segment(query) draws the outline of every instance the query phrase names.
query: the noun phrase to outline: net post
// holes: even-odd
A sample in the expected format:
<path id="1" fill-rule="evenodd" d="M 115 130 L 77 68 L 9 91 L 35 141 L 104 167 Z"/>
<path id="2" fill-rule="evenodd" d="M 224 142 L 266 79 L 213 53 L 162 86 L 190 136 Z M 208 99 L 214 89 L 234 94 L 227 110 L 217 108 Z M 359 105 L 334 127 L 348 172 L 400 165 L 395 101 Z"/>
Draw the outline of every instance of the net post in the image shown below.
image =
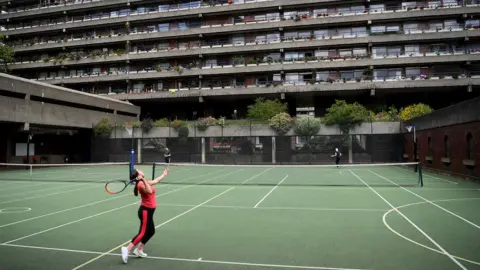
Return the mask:
<path id="1" fill-rule="evenodd" d="M 28 166 L 30 167 L 29 170 L 30 178 L 33 174 L 33 166 L 31 165 Z"/>
<path id="2" fill-rule="evenodd" d="M 156 164 L 154 161 L 152 168 L 152 180 L 155 179 L 155 172 L 156 168 Z"/>
<path id="3" fill-rule="evenodd" d="M 423 186 L 423 178 L 422 167 L 421 162 L 418 162 L 418 166 L 417 164 L 418 168 L 419 178 L 419 183 L 422 188 Z"/>

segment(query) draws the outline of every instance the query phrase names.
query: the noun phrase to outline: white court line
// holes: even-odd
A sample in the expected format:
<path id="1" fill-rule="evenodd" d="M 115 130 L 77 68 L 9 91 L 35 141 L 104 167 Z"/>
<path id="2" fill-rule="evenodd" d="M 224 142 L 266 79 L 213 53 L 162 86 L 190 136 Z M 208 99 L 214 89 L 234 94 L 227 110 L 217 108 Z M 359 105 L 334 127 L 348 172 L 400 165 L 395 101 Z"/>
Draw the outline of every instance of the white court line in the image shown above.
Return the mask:
<path id="1" fill-rule="evenodd" d="M 14 193 L 5 195 L 1 195 L 0 198 L 12 196 L 24 195 L 27 194 L 36 193 L 44 191 L 48 191 L 51 190 L 64 188 L 69 187 L 73 187 L 78 186 L 84 184 L 82 183 L 78 184 L 71 185 L 65 184 L 62 185 L 49 188 L 37 190 L 33 190 L 26 192 L 18 193 Z M 57 184 L 62 184 L 60 183 L 54 183 Z M 30 187 L 29 185 L 28 187 Z M 53 186 L 53 183 L 52 184 Z"/>
<path id="2" fill-rule="evenodd" d="M 137 201 L 133 203 L 132 203 L 105 211 L 79 219 L 66 223 L 57 226 L 38 232 L 25 236 L 6 242 L 4 242 L 4 244 L 8 244 L 14 242 L 33 236 L 56 229 L 72 224 L 88 219 L 108 213 L 121 209 L 140 203 Z M 237 172 L 239 171 L 243 171 L 243 169 L 241 169 L 236 171 L 232 172 L 202 181 L 198 183 L 187 186 L 157 195 L 156 197 L 158 197 L 170 194 L 190 187 L 195 186 L 204 182 L 210 181 L 221 177 L 224 177 Z"/>
<path id="3" fill-rule="evenodd" d="M 71 208 L 65 209 L 50 213 L 30 218 L 10 223 L 2 225 L 0 225 L 0 228 L 6 227 L 8 226 L 17 224 L 32 220 L 57 214 L 65 212 L 82 208 L 93 205 L 112 200 L 114 200 L 128 196 L 131 196 L 131 194 L 123 194 L 125 195 L 116 196 L 112 198 L 102 200 L 82 205 Z M 176 181 L 175 183 L 177 183 L 192 179 L 193 178 L 199 178 L 202 176 L 210 175 L 210 174 L 221 171 L 221 170 L 217 171 L 216 171 L 192 177 L 187 178 L 180 181 Z M 159 186 L 160 189 L 163 186 Z"/>
<path id="4" fill-rule="evenodd" d="M 258 174 L 257 174 L 242 182 L 242 184 L 244 184 L 257 177 L 274 168 L 272 167 L 270 168 L 268 168 Z"/>
<path id="5" fill-rule="evenodd" d="M 201 203 L 196 206 L 189 209 L 189 210 L 185 211 L 178 215 L 156 226 L 155 225 L 155 229 L 165 225 L 185 215 L 194 210 L 211 201 L 219 197 L 233 189 L 235 188 L 233 187 L 230 188 L 215 196 Z M 72 269 L 72 270 L 76 270 L 93 262 L 112 252 L 117 249 L 129 243 L 132 240 L 128 240 L 120 245 L 96 257 Z"/>
<path id="6" fill-rule="evenodd" d="M 303 269 L 326 270 L 369 270 L 367 269 L 338 268 L 328 267 L 302 266 L 294 265 L 267 264 L 263 264 L 243 262 L 221 261 L 209 260 L 205 260 L 201 258 L 203 260 L 195 259 L 165 257 L 149 256 L 144 259 L 164 260 L 169 261 L 189 262 L 196 263 L 218 264 L 231 265 L 243 266 L 264 267 L 274 268 L 295 269 Z M 45 250 L 54 251 L 77 253 L 86 254 L 104 254 L 101 252 L 79 250 L 56 248 L 42 247 L 11 244 L 0 244 L 4 246 L 10 247 Z M 119 254 L 109 253 L 105 255 L 112 256 L 122 256 Z M 132 254 L 130 257 L 134 257 Z"/>
<path id="7" fill-rule="evenodd" d="M 203 205 L 202 208 L 224 208 L 231 209 L 260 210 L 286 210 L 303 211 L 301 210 L 310 211 L 355 211 L 378 212 L 384 212 L 390 209 L 367 209 L 357 208 L 359 209 L 351 208 L 311 208 L 305 207 L 307 208 L 297 207 L 260 207 L 254 208 L 246 206 L 238 206 L 208 205 Z M 196 206 L 189 204 L 175 204 L 161 203 L 160 206 L 181 207 L 187 207 Z"/>
<path id="8" fill-rule="evenodd" d="M 471 225 L 477 228 L 478 229 L 480 229 L 480 226 L 456 214 L 450 211 L 431 201 L 419 195 L 414 192 L 407 189 L 398 185 L 392 181 L 387 178 L 380 175 L 374 172 L 370 171 L 373 174 L 391 183 L 396 185 L 402 189 L 419 198 L 426 202 L 427 202 L 448 213 Z"/>
<path id="9" fill-rule="evenodd" d="M 259 207 L 257 206 L 259 205 L 275 190 L 283 181 L 289 177 L 289 175 L 286 175 L 281 181 L 266 194 L 254 207 L 255 208 Z"/>
<path id="10" fill-rule="evenodd" d="M 351 173 L 358 179 L 363 183 L 373 192 L 379 197 L 400 215 L 414 227 L 436 246 L 456 264 L 463 270 L 467 270 L 468 269 L 464 266 L 441 246 L 422 230 L 412 221 L 396 208 L 388 201 L 382 196 L 374 189 L 371 187 L 361 178 L 352 171 L 350 170 Z"/>
<path id="11" fill-rule="evenodd" d="M 30 197 L 18 199 L 7 201 L 0 202 L 0 204 L 4 204 L 14 202 L 23 201 L 33 199 L 46 197 L 55 195 L 67 193 L 80 190 L 88 189 L 96 187 L 97 186 L 91 185 L 90 186 L 81 188 L 58 192 L 46 194 Z"/>
<path id="12" fill-rule="evenodd" d="M 387 221 L 387 216 L 391 214 L 390 213 L 394 211 L 394 209 L 390 209 L 389 211 L 385 212 L 382 218 L 382 220 L 384 224 L 389 230 L 397 235 L 402 238 L 410 242 L 419 246 L 435 252 L 440 254 L 445 255 L 444 253 L 437 249 L 435 249 L 417 242 L 403 235 L 396 231 L 389 225 Z M 457 199 L 449 199 L 435 200 L 435 202 L 447 202 L 456 201 L 475 200 L 479 200 L 480 198 L 459 198 Z M 395 208 L 397 209 L 406 208 L 411 206 L 423 204 L 425 204 L 428 202 L 422 201 L 421 202 L 417 202 L 399 206 Z M 473 261 L 457 256 L 453 256 L 457 259 L 470 263 L 478 265 L 480 265 L 480 263 L 478 262 Z"/>
<path id="13" fill-rule="evenodd" d="M 446 182 L 454 184 L 459 184 L 456 182 L 451 181 L 436 177 L 432 175 L 429 175 L 425 173 L 422 173 L 428 177 L 432 178 Z M 396 166 L 392 167 L 395 168 L 406 171 L 411 172 L 403 168 L 395 167 Z"/>

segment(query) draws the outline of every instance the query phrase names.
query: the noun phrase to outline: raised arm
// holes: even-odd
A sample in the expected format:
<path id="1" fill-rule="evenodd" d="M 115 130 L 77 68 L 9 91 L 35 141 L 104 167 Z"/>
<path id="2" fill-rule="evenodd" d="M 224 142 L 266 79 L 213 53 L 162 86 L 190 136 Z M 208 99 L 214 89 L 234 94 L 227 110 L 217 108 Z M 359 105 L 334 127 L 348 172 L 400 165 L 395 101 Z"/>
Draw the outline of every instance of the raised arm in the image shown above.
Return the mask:
<path id="1" fill-rule="evenodd" d="M 151 185 L 154 185 L 160 182 L 164 177 L 168 175 L 168 169 L 165 169 L 163 173 L 158 177 L 151 181 L 149 181 L 147 182 Z"/>

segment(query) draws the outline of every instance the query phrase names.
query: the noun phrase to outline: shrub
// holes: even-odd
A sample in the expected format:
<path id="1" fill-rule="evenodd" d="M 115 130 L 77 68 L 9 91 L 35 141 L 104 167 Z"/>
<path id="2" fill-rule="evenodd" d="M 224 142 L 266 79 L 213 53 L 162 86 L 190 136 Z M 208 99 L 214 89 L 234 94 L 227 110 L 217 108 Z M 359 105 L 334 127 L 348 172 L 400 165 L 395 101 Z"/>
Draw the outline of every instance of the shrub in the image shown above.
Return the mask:
<path id="1" fill-rule="evenodd" d="M 175 120 L 171 123 L 171 127 L 175 129 L 175 130 L 179 130 L 182 127 L 186 127 L 186 122 L 181 120 L 177 120 L 179 119 Z"/>
<path id="2" fill-rule="evenodd" d="M 279 113 L 272 117 L 269 121 L 270 127 L 274 130 L 275 130 L 277 134 L 282 135 L 286 134 L 292 127 L 293 123 L 293 121 L 290 115 L 286 113 Z"/>
<path id="3" fill-rule="evenodd" d="M 188 138 L 189 132 L 189 130 L 187 126 L 182 126 L 178 128 L 178 134 L 179 138 L 184 138 L 184 139 Z"/>
<path id="4" fill-rule="evenodd" d="M 157 120 L 154 122 L 153 123 L 153 127 L 169 127 L 169 120 L 165 118 Z"/>
<path id="5" fill-rule="evenodd" d="M 148 133 L 153 127 L 153 120 L 151 118 L 147 117 L 141 121 L 140 127 L 144 133 Z"/>
<path id="6" fill-rule="evenodd" d="M 95 136 L 109 136 L 111 133 L 113 129 L 113 126 L 109 123 L 108 119 L 105 118 L 101 120 L 98 123 L 93 126 L 93 131 Z"/>
<path id="7" fill-rule="evenodd" d="M 402 121 L 407 121 L 430 113 L 434 111 L 431 107 L 425 104 L 419 103 L 417 104 L 413 104 L 404 108 L 401 109 L 399 116 Z"/>
<path id="8" fill-rule="evenodd" d="M 368 110 L 362 105 L 356 102 L 350 104 L 343 100 L 336 100 L 332 106 L 327 109 L 327 114 L 325 115 L 323 120 L 326 125 L 338 125 L 344 134 L 348 134 L 351 127 L 358 125 L 370 119 L 370 114 Z"/>
<path id="9" fill-rule="evenodd" d="M 296 134 L 299 136 L 313 136 L 317 135 L 320 130 L 321 124 L 321 119 L 310 116 L 300 116 L 295 119 L 295 125 L 294 129 Z"/>
<path id="10" fill-rule="evenodd" d="M 203 131 L 204 131 L 208 129 L 208 127 L 213 126 L 217 124 L 217 120 L 215 118 L 211 117 L 206 117 L 208 118 L 201 118 L 196 121 L 196 126 L 198 130 Z"/>
<path id="11" fill-rule="evenodd" d="M 287 112 L 287 105 L 282 103 L 277 100 L 266 100 L 263 98 L 257 98 L 254 104 L 248 106 L 248 117 L 252 119 L 268 120 L 277 114 Z"/>

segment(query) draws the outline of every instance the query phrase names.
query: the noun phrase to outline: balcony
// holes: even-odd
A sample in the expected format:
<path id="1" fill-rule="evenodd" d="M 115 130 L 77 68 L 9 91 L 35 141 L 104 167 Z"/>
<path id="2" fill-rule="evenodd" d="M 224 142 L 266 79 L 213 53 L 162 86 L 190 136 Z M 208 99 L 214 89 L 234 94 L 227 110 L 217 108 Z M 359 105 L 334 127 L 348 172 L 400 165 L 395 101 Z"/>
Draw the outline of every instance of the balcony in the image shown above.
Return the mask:
<path id="1" fill-rule="evenodd" d="M 92 75 L 72 76 L 59 76 L 55 78 L 46 78 L 42 80 L 52 84 L 71 84 L 101 82 L 109 82 L 123 80 L 139 80 L 152 79 L 173 78 L 224 75 L 238 74 L 237 73 L 247 74 L 289 71 L 293 72 L 307 70 L 322 70 L 372 66 L 376 67 L 389 66 L 414 65 L 459 63 L 464 63 L 468 61 L 480 61 L 480 54 L 449 55 L 439 54 L 435 53 L 435 56 L 423 56 L 419 57 L 407 55 L 399 55 L 377 59 L 367 59 L 358 56 L 344 57 L 332 59 L 326 58 L 314 58 L 298 60 L 288 60 L 261 62 L 234 64 L 229 64 L 225 66 L 204 66 L 201 68 L 184 68 L 177 66 L 170 69 L 159 69 L 153 66 L 132 71 L 118 72 L 111 74 L 107 72 Z"/>
<path id="2" fill-rule="evenodd" d="M 151 88 L 129 92 L 127 88 L 116 90 L 120 94 L 108 93 L 110 97 L 117 99 L 124 100 L 165 99 L 173 99 L 191 97 L 197 97 L 239 95 L 249 96 L 288 93 L 308 93 L 331 92 L 347 91 L 364 92 L 373 90 L 378 91 L 408 91 L 408 89 L 426 89 L 430 91 L 443 87 L 450 88 L 464 88 L 466 92 L 468 86 L 480 86 L 480 76 L 471 77 L 450 73 L 444 73 L 440 74 L 431 74 L 427 76 L 413 76 L 408 78 L 404 76 L 392 76 L 381 78 L 380 77 L 369 79 L 362 78 L 352 79 L 334 79 L 307 81 L 277 81 L 263 82 L 262 84 L 246 85 L 240 85 L 233 83 L 221 85 L 217 85 L 189 87 L 166 89 L 156 91 Z"/>
<path id="3" fill-rule="evenodd" d="M 211 22 L 205 23 L 198 28 L 187 28 L 183 30 L 163 31 L 156 29 L 132 33 L 120 36 L 111 34 L 103 37 L 96 36 L 95 38 L 91 39 L 74 40 L 67 37 L 57 39 L 53 44 L 25 44 L 26 47 L 16 47 L 16 51 L 24 51 L 89 45 L 96 44 L 119 43 L 129 41 L 139 41 L 153 39 L 163 39 L 183 37 L 197 37 L 204 34 L 227 34 L 235 32 L 245 32 L 269 30 L 283 28 L 314 26 L 328 26 L 338 24 L 361 23 L 378 22 L 395 19 L 401 20 L 406 19 L 437 16 L 467 14 L 480 12 L 480 7 L 473 8 L 461 7 L 459 8 L 448 8 L 437 10 L 408 11 L 400 9 L 392 13 L 387 12 L 371 13 L 358 13 L 364 16 L 350 16 L 342 14 L 337 16 L 334 14 L 326 16 L 319 14 L 312 16 L 302 17 L 298 20 L 290 17 L 274 18 L 270 20 L 259 20 L 248 22 L 243 21 L 239 22 L 223 22 L 219 23 Z M 65 25 L 56 26 L 58 31 L 63 31 Z M 39 27 L 30 30 L 30 32 L 38 33 Z M 97 21 L 98 25 L 104 26 L 105 22 Z M 9 37 L 13 33 L 8 32 Z M 121 18 L 114 18 L 117 20 Z"/>
<path id="4" fill-rule="evenodd" d="M 218 55 L 232 53 L 254 53 L 258 51 L 262 51 L 286 49 L 294 48 L 299 49 L 320 48 L 341 45 L 364 45 L 381 43 L 400 42 L 410 42 L 430 40 L 443 40 L 462 39 L 466 37 L 476 37 L 480 36 L 480 31 L 472 31 L 452 29 L 446 29 L 451 32 L 436 32 L 428 33 L 424 30 L 420 30 L 418 34 L 408 34 L 417 31 L 411 29 L 401 32 L 406 34 L 366 36 L 366 34 L 361 34 L 356 38 L 340 36 L 342 38 L 335 38 L 332 36 L 310 37 L 298 39 L 262 40 L 257 40 L 252 43 L 247 42 L 239 43 L 204 43 L 198 42 L 193 45 L 189 45 L 184 47 L 153 48 L 147 51 L 136 51 L 125 54 L 124 49 L 122 53 L 112 52 L 103 55 L 104 57 L 95 57 L 91 54 L 85 53 L 83 57 L 77 57 L 78 53 L 70 53 L 71 57 L 61 59 L 62 66 L 70 66 L 100 63 L 107 63 L 124 62 L 128 60 L 148 60 L 203 55 Z M 58 61 L 53 57 L 47 60 L 38 58 L 35 62 L 27 60 L 15 63 L 9 66 L 12 70 L 38 68 L 55 66 Z"/>

